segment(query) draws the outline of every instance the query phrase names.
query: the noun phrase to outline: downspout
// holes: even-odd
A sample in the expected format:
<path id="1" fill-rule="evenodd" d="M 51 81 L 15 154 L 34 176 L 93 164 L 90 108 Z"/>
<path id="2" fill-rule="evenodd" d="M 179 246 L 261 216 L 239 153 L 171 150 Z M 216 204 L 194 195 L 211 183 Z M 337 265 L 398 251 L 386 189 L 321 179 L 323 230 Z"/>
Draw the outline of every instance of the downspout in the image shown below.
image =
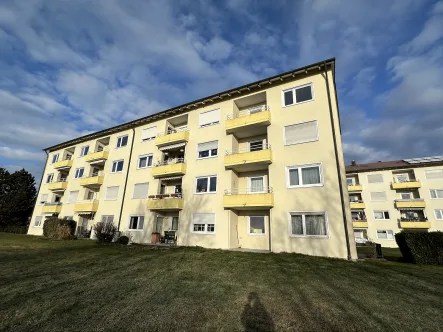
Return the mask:
<path id="1" fill-rule="evenodd" d="M 119 217 L 117 229 L 117 231 L 120 231 L 120 227 L 122 215 L 123 208 L 125 200 L 127 184 L 130 170 L 132 156 L 133 146 L 135 138 L 135 130 L 136 129 L 132 128 L 133 132 L 129 158 L 127 169 L 126 177 L 124 186 L 123 191 L 123 195 L 122 200 Z"/>
<path id="2" fill-rule="evenodd" d="M 43 150 L 46 154 L 46 159 L 43 170 L 40 183 L 39 186 L 39 188 L 37 192 L 36 201 L 35 201 L 33 209 L 31 214 L 31 218 L 30 225 L 32 222 L 32 217 L 34 213 L 36 204 L 37 204 L 38 198 L 40 194 L 41 186 L 42 188 L 42 183 L 46 169 L 47 163 L 49 156 L 47 150 Z"/>
<path id="3" fill-rule="evenodd" d="M 348 260 L 352 259 L 351 255 L 350 246 L 346 213 L 346 209 L 344 199 L 344 193 L 342 183 L 342 179 L 339 160 L 338 156 L 338 152 L 335 129 L 333 113 L 332 108 L 332 104 L 330 94 L 329 80 L 328 75 L 326 62 L 324 62 L 324 66 L 326 82 L 329 110 L 332 129 L 334 148 L 335 156 L 337 171 L 338 180 L 340 195 L 344 226 L 346 243 L 347 249 L 347 256 Z"/>

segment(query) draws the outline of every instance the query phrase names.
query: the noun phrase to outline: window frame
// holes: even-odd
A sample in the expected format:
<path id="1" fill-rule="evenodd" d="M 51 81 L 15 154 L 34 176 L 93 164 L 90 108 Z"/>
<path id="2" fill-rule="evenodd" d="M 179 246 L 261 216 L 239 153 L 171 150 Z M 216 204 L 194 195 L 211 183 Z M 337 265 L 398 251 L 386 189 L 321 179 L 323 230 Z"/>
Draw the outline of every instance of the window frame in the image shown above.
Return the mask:
<path id="1" fill-rule="evenodd" d="M 76 168 L 74 174 L 74 179 L 79 179 L 83 178 L 85 173 L 84 171 L 84 167 L 78 167 L 80 168 Z M 78 175 L 78 171 L 79 171 L 82 170 L 82 172 L 81 176 L 76 176 Z"/>
<path id="2" fill-rule="evenodd" d="M 381 184 L 385 182 L 384 179 L 383 173 L 376 173 L 372 174 L 367 174 L 367 179 L 366 179 L 369 185 L 374 184 Z M 372 175 L 381 175 L 382 181 L 380 182 L 370 182 L 369 180 L 369 176 L 371 176 Z"/>
<path id="3" fill-rule="evenodd" d="M 443 197 L 438 197 L 437 193 L 437 191 L 443 191 L 443 189 L 429 189 L 430 199 L 436 200 L 443 199 Z M 434 191 L 436 192 L 436 195 L 437 197 L 433 198 L 431 192 Z"/>
<path id="4" fill-rule="evenodd" d="M 265 176 L 263 175 L 259 175 L 257 176 L 249 176 L 248 179 L 248 192 L 251 193 L 265 193 L 266 191 L 267 186 L 266 185 Z M 251 191 L 252 187 L 252 179 L 256 178 L 262 178 L 263 180 L 263 190 L 261 191 Z"/>
<path id="5" fill-rule="evenodd" d="M 443 220 L 443 208 L 439 209 L 434 209 L 434 213 L 436 221 L 437 220 Z M 439 211 L 441 215 L 441 218 L 438 218 L 437 213 L 437 211 Z"/>
<path id="6" fill-rule="evenodd" d="M 199 176 L 195 177 L 194 186 L 194 194 L 200 195 L 205 194 L 215 194 L 217 193 L 218 185 L 218 176 L 216 175 L 209 175 L 205 176 Z M 202 178 L 206 178 L 208 179 L 207 190 L 206 192 L 197 192 L 197 180 Z M 211 178 L 214 177 L 217 179 L 216 185 L 217 187 L 215 191 L 209 191 L 210 187 L 210 178 Z"/>
<path id="7" fill-rule="evenodd" d="M 56 153 L 52 155 L 51 165 L 52 164 L 53 164 L 57 162 L 58 162 L 59 158 L 59 153 Z M 54 160 L 55 158 L 55 162 Z"/>
<path id="8" fill-rule="evenodd" d="M 355 181 L 354 177 L 347 177 L 346 180 L 347 186 L 353 186 L 355 185 Z M 351 184 L 348 183 L 348 180 L 351 180 Z"/>
<path id="9" fill-rule="evenodd" d="M 147 199 L 149 195 L 149 182 L 143 182 L 139 183 L 134 183 L 133 188 L 132 196 L 131 199 Z M 148 190 L 146 194 L 146 197 L 140 198 L 136 198 L 134 197 L 135 189 L 136 185 L 140 185 L 142 184 L 147 184 L 148 186 Z"/>
<path id="10" fill-rule="evenodd" d="M 391 241 L 395 240 L 395 234 L 393 230 L 387 229 L 376 229 L 376 238 L 380 240 L 386 240 Z M 387 232 L 392 232 L 392 237 L 390 240 L 388 237 L 384 239 L 385 238 L 379 238 L 378 233 L 379 232 L 386 232 L 387 235 L 389 233 Z"/>
<path id="11" fill-rule="evenodd" d="M 111 173 L 113 174 L 118 173 L 122 173 L 124 169 L 124 159 L 118 159 L 120 160 L 116 160 L 112 162 L 111 167 Z M 120 163 L 118 162 L 123 162 L 122 169 L 121 171 L 117 171 L 117 167 L 116 166 L 116 171 L 113 171 L 114 165 L 116 163 Z"/>
<path id="12" fill-rule="evenodd" d="M 267 228 L 266 215 L 254 215 L 252 216 L 248 216 L 247 227 L 247 235 L 252 236 L 266 236 L 267 234 Z M 263 217 L 264 229 L 264 233 L 251 233 L 251 229 L 250 225 L 251 221 L 251 217 Z"/>
<path id="13" fill-rule="evenodd" d="M 119 188 L 121 186 L 117 186 L 113 185 L 115 186 L 107 186 L 106 189 L 105 194 L 103 200 L 106 201 L 114 201 L 118 200 Z M 117 194 L 115 199 L 111 199 L 107 198 L 108 188 L 116 188 L 114 187 L 118 187 Z"/>
<path id="14" fill-rule="evenodd" d="M 310 102 L 315 101 L 315 95 L 313 85 L 314 85 L 313 81 L 305 84 L 285 89 L 281 91 L 281 96 L 282 108 L 290 107 L 293 106 L 301 104 Z M 295 90 L 303 88 L 308 86 L 312 87 L 311 88 L 311 92 L 312 98 L 309 100 L 298 102 L 297 102 Z M 290 104 L 286 105 L 285 102 L 285 97 L 284 99 L 285 92 L 291 91 L 292 89 L 293 103 L 294 104 Z"/>
<path id="15" fill-rule="evenodd" d="M 304 121 L 299 123 L 295 123 L 283 126 L 283 138 L 284 146 L 289 146 L 303 144 L 308 143 L 315 142 L 319 141 L 319 138 L 320 134 L 318 124 L 318 120 L 311 120 L 307 121 Z M 296 125 L 300 125 L 306 123 L 311 123 L 309 122 L 314 122 L 316 123 L 317 135 L 315 139 L 305 141 L 296 143 L 287 143 L 286 139 L 285 128 L 288 127 Z"/>
<path id="16" fill-rule="evenodd" d="M 116 149 L 126 147 L 128 145 L 129 141 L 129 134 L 123 134 L 125 135 L 118 136 L 116 140 L 116 143 L 115 147 Z M 127 137 L 127 140 L 126 145 L 120 145 L 119 147 L 119 142 L 121 143 L 123 138 L 126 137 Z"/>
<path id="17" fill-rule="evenodd" d="M 80 150 L 80 157 L 86 156 L 89 152 L 90 145 L 89 147 L 89 145 L 85 145 L 81 147 Z M 86 153 L 84 153 L 86 148 L 88 149 Z"/>
<path id="18" fill-rule="evenodd" d="M 52 183 L 52 182 L 54 178 L 54 173 L 48 173 L 46 176 L 46 181 L 45 183 L 47 184 Z M 48 179 L 50 176 L 51 178 L 51 179 L 49 182 Z"/>
<path id="19" fill-rule="evenodd" d="M 296 165 L 286 166 L 286 185 L 287 189 L 305 188 L 312 187 L 320 187 L 324 186 L 324 180 L 322 162 L 317 162 L 319 163 L 306 164 Z M 320 183 L 316 184 L 300 185 L 292 185 L 290 184 L 290 180 L 289 171 L 292 169 L 298 169 L 299 182 L 302 182 L 302 174 L 301 169 L 304 168 L 309 168 L 315 166 L 319 166 Z"/>
<path id="20" fill-rule="evenodd" d="M 190 225 L 190 232 L 194 234 L 209 235 L 215 235 L 216 233 L 217 228 L 216 227 L 216 213 L 209 212 L 198 212 L 196 213 L 192 213 L 192 217 Z M 203 224 L 199 223 L 194 223 L 194 215 L 197 214 L 210 214 L 214 215 L 214 220 L 213 224 L 209 224 L 207 223 Z M 205 225 L 204 228 L 206 230 L 202 231 L 194 231 L 194 225 L 196 224 L 201 225 Z M 214 225 L 214 232 L 208 232 L 208 225 Z"/>
<path id="21" fill-rule="evenodd" d="M 375 202 L 384 202 L 388 201 L 388 196 L 386 191 L 372 191 L 374 192 L 369 192 L 370 201 Z M 383 193 L 381 192 L 385 193 L 385 199 L 381 200 L 374 200 L 372 197 L 371 193 Z"/>
<path id="22" fill-rule="evenodd" d="M 373 210 L 373 216 L 374 220 L 391 220 L 391 215 L 389 210 Z M 383 215 L 383 219 L 379 219 L 375 217 L 375 213 L 377 212 L 381 212 Z M 389 218 L 386 219 L 385 217 L 385 213 L 388 213 Z"/>
<path id="23" fill-rule="evenodd" d="M 151 152 L 150 154 L 140 155 L 138 156 L 137 161 L 137 168 L 135 169 L 141 169 L 152 168 L 153 160 L 153 155 Z M 140 159 L 146 157 L 147 159 L 146 166 L 144 167 L 140 167 L 139 162 L 140 164 Z M 148 162 L 150 156 L 151 158 L 151 165 L 148 165 Z"/>
<path id="24" fill-rule="evenodd" d="M 325 239 L 329 239 L 329 228 L 328 215 L 327 211 L 291 211 L 289 212 L 288 213 L 288 227 L 289 237 L 300 238 L 312 238 Z M 306 231 L 305 220 L 305 216 L 308 215 L 320 215 L 318 214 L 323 214 L 325 218 L 326 235 L 305 235 Z M 294 234 L 292 232 L 292 218 L 291 220 L 292 215 L 299 215 L 301 214 L 302 215 L 302 219 L 303 229 L 304 235 Z"/>
<path id="25" fill-rule="evenodd" d="M 219 140 L 213 140 L 205 142 L 197 143 L 197 149 L 196 153 L 197 155 L 196 159 L 199 160 L 207 159 L 212 158 L 218 157 L 219 156 L 218 153 L 220 149 L 219 148 Z M 209 151 L 209 156 L 207 157 L 199 157 L 199 152 L 201 152 L 198 148 L 199 144 L 201 144 L 208 143 L 216 141 L 217 143 L 217 155 L 212 155 L 212 150 L 208 150 Z M 207 150 L 203 150 L 203 151 L 207 151 Z"/>
<path id="26" fill-rule="evenodd" d="M 42 228 L 43 224 L 43 215 L 37 215 L 36 217 L 35 215 L 34 221 L 32 227 L 38 228 Z M 41 218 L 40 219 L 39 225 L 36 225 L 36 222 L 37 218 Z"/>
<path id="27" fill-rule="evenodd" d="M 49 194 L 40 194 L 40 199 L 38 201 L 38 205 L 44 205 L 48 200 Z M 46 200 L 42 200 L 41 196 L 45 196 L 44 195 L 46 196 Z"/>
<path id="28" fill-rule="evenodd" d="M 130 214 L 129 216 L 128 225 L 127 227 L 128 231 L 135 232 L 135 231 L 139 232 L 144 230 L 145 222 L 145 215 L 137 214 Z M 143 228 L 138 228 L 134 229 L 130 228 L 131 223 L 131 219 L 134 217 L 137 217 L 137 228 L 139 225 L 140 219 L 138 218 L 142 217 L 144 218 L 143 221 Z"/>

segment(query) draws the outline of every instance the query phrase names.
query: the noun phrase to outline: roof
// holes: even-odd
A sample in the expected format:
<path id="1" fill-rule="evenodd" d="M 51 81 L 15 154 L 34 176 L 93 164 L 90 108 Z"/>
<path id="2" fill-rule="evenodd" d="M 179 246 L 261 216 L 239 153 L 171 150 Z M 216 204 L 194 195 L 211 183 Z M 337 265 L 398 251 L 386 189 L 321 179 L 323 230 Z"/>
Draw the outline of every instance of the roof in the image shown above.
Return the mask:
<path id="1" fill-rule="evenodd" d="M 335 58 L 331 58 L 306 66 L 302 67 L 280 74 L 238 87 L 228 90 L 181 105 L 135 120 L 96 132 L 79 137 L 44 149 L 44 151 L 48 152 L 72 146 L 88 140 L 100 138 L 114 133 L 129 129 L 154 121 L 156 121 L 160 118 L 168 117 L 189 111 L 189 110 L 209 104 L 218 102 L 223 99 L 231 99 L 246 93 L 257 92 L 264 89 L 262 85 L 275 83 L 280 84 L 293 79 L 296 75 L 305 74 L 314 69 L 321 69 L 325 66 L 332 65 L 333 75 L 335 70 Z"/>
<path id="2" fill-rule="evenodd" d="M 379 170 L 386 170 L 397 169 L 412 168 L 423 167 L 436 166 L 443 165 L 443 156 L 436 156 L 430 157 L 399 160 L 385 161 L 381 161 L 372 163 L 349 165 L 346 166 L 346 173 L 352 173 L 367 172 Z"/>

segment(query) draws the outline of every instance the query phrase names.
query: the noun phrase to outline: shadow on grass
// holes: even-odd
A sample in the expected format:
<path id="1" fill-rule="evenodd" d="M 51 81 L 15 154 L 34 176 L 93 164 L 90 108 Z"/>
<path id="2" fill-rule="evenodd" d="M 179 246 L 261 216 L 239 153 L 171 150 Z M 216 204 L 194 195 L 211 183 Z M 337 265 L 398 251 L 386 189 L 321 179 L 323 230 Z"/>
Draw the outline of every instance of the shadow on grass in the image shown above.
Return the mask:
<path id="1" fill-rule="evenodd" d="M 254 292 L 250 292 L 248 297 L 248 301 L 245 305 L 241 317 L 241 322 L 245 329 L 244 330 L 245 332 L 264 331 L 270 332 L 275 330 L 274 322 L 262 303 L 261 302 L 258 294 Z"/>

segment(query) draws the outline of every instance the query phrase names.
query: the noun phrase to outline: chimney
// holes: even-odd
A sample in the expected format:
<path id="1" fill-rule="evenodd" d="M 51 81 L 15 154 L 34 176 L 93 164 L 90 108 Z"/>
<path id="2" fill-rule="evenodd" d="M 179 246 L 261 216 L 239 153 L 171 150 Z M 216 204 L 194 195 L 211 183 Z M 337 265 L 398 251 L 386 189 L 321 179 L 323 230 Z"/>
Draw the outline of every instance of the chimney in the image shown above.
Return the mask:
<path id="1" fill-rule="evenodd" d="M 355 160 L 352 160 L 351 163 L 352 166 L 356 166 L 357 165 Z"/>

